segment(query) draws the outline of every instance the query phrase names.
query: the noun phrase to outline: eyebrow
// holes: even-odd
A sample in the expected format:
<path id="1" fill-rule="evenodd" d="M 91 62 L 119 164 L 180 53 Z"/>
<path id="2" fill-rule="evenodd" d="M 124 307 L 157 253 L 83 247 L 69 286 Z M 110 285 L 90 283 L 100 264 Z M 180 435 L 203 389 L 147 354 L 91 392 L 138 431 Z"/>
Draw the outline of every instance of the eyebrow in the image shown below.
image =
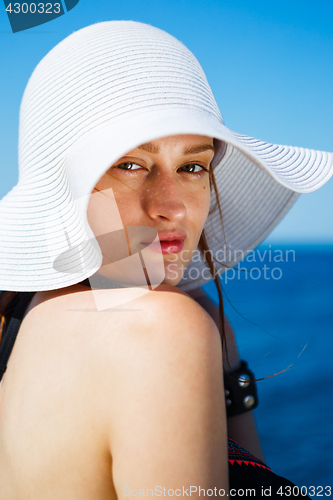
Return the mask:
<path id="1" fill-rule="evenodd" d="M 185 149 L 183 152 L 184 155 L 195 154 L 203 152 L 207 150 L 211 150 L 215 152 L 215 149 L 213 145 L 208 144 L 204 144 L 199 146 L 195 146 Z M 155 146 L 150 143 L 146 143 L 138 147 L 138 149 L 141 149 L 154 154 L 158 154 L 159 150 L 159 148 Z"/>

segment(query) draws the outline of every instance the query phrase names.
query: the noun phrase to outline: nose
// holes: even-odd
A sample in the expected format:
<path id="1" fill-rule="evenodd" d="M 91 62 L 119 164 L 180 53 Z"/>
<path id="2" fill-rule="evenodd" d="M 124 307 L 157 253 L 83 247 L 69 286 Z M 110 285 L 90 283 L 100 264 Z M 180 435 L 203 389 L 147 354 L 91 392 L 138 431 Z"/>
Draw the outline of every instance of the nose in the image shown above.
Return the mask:
<path id="1" fill-rule="evenodd" d="M 146 189 L 143 196 L 146 211 L 150 218 L 154 220 L 168 220 L 173 222 L 177 222 L 181 220 L 185 217 L 187 211 L 185 203 L 184 203 L 182 190 L 175 179 L 172 176 L 160 174 L 156 178 Z"/>

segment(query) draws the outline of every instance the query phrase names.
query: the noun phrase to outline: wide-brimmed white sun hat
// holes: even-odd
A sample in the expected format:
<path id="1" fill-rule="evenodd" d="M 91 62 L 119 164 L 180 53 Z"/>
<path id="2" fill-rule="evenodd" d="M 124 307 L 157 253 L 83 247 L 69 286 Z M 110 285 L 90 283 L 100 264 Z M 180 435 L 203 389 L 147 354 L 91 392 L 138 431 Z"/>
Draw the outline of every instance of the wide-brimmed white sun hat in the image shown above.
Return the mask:
<path id="1" fill-rule="evenodd" d="M 165 32 L 149 25 L 130 21 L 110 21 L 92 25 L 71 34 L 48 53 L 34 70 L 24 93 L 20 113 L 19 146 L 19 183 L 0 201 L 0 290 L 25 291 L 39 291 L 57 289 L 75 284 L 93 275 L 102 265 L 101 251 L 87 222 L 87 202 L 95 184 L 115 161 L 140 144 L 166 136 L 182 134 L 199 134 L 215 138 L 218 147 L 213 163 L 223 217 L 223 228 L 218 210 L 212 210 L 205 224 L 205 231 L 210 249 L 228 266 L 234 266 L 262 242 L 290 209 L 300 194 L 315 191 L 327 182 L 333 173 L 333 154 L 295 147 L 270 144 L 232 131 L 226 127 L 202 68 L 192 53 L 179 41 Z M 179 286 L 186 291 L 206 283 L 210 276 L 205 263 L 197 259 L 189 265 Z M 226 267 L 216 264 L 217 269 L 222 274 Z M 191 269 L 195 266 L 198 279 L 194 279 Z M 212 190 L 212 208 L 217 204 Z"/>

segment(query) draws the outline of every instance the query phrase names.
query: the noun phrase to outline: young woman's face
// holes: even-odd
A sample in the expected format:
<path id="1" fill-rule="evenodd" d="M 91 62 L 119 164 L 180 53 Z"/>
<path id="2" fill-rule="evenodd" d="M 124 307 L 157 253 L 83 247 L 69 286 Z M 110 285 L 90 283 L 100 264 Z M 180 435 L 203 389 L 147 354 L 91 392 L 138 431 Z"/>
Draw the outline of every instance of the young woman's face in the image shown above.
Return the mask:
<path id="1" fill-rule="evenodd" d="M 154 235 L 150 242 L 158 235 L 158 241 L 149 247 L 152 253 L 159 253 L 159 260 L 163 259 L 165 275 L 164 283 L 175 285 L 179 282 L 195 251 L 210 208 L 210 191 L 209 172 L 214 154 L 213 138 L 197 135 L 178 135 L 158 139 L 142 145 L 130 151 L 111 166 L 95 186 L 92 194 L 112 188 L 123 226 L 136 226 L 155 229 L 150 233 Z M 108 212 L 108 197 L 99 196 L 93 201 L 91 196 L 88 208 L 88 221 L 95 235 L 103 233 L 104 224 L 107 229 L 106 219 Z M 104 259 L 102 265 L 108 264 L 108 238 L 99 241 Z"/>

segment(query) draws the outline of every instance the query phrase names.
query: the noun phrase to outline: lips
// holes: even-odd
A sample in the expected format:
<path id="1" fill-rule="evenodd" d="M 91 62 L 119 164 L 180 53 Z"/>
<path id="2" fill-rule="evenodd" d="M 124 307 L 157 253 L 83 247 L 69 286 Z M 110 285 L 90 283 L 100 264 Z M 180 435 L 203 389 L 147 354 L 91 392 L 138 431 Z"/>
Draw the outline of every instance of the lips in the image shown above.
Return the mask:
<path id="1" fill-rule="evenodd" d="M 179 253 L 182 249 L 184 245 L 184 241 L 187 236 L 185 232 L 178 230 L 174 231 L 166 231 L 158 233 L 159 242 L 150 243 L 149 247 L 150 249 L 159 253 L 162 251 L 162 254 L 168 254 Z"/>
<path id="2" fill-rule="evenodd" d="M 148 248 L 153 251 L 158 253 L 167 254 L 172 254 L 179 253 L 182 249 L 184 245 L 184 241 L 182 240 L 166 240 L 168 241 L 163 241 L 159 242 L 151 243 Z"/>
<path id="3" fill-rule="evenodd" d="M 185 240 L 187 236 L 185 232 L 183 231 L 178 230 L 176 231 L 166 231 L 158 233 L 158 238 L 160 242 L 166 241 L 170 242 L 171 241 L 183 241 Z M 153 242 L 151 241 L 147 241 L 143 242 L 140 243 L 144 244 L 149 244 Z"/>
<path id="4" fill-rule="evenodd" d="M 159 233 L 158 234 L 159 239 L 161 242 L 164 241 L 172 241 L 179 240 L 184 241 L 186 237 L 186 233 L 182 231 L 178 230 L 176 231 L 166 231 Z"/>

